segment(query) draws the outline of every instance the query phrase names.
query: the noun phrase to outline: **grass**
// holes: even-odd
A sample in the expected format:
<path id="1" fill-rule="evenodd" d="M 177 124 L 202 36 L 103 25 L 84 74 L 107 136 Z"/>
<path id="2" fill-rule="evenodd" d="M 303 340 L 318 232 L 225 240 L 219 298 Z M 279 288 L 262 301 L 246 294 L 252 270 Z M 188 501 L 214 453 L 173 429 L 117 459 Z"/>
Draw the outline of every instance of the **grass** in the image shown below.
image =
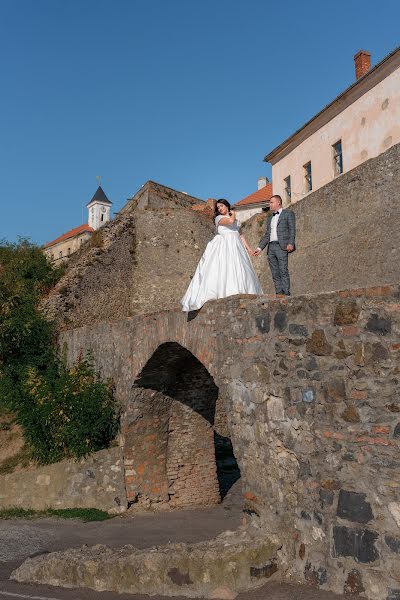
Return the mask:
<path id="1" fill-rule="evenodd" d="M 25 445 L 18 453 L 12 456 L 7 458 L 0 462 L 0 475 L 3 475 L 11 473 L 18 467 L 27 467 L 30 463 L 31 458 L 30 453 Z"/>
<path id="2" fill-rule="evenodd" d="M 78 519 L 85 522 L 94 521 L 104 521 L 113 517 L 106 512 L 95 508 L 81 508 L 59 509 L 50 509 L 39 511 L 31 509 L 26 509 L 18 507 L 11 507 L 11 508 L 0 510 L 0 519 L 4 520 L 21 518 L 26 519 L 33 519 L 49 517 L 54 517 L 66 519 Z"/>

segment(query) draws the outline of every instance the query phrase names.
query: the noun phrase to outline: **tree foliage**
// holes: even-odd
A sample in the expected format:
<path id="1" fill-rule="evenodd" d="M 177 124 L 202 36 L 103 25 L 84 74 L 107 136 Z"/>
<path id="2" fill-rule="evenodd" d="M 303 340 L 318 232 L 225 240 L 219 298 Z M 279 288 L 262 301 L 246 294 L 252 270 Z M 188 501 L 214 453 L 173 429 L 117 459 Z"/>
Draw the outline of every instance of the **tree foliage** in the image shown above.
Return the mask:
<path id="1" fill-rule="evenodd" d="M 54 269 L 40 249 L 23 238 L 17 243 L 0 242 L 0 405 L 16 414 L 16 421 L 22 426 L 25 438 L 35 459 L 42 463 L 54 462 L 65 457 L 79 458 L 99 449 L 107 447 L 118 431 L 118 417 L 111 382 L 103 382 L 95 371 L 90 356 L 81 357 L 73 366 L 68 366 L 57 348 L 54 324 L 48 321 L 38 309 L 39 300 L 54 284 L 62 273 L 61 269 Z"/>

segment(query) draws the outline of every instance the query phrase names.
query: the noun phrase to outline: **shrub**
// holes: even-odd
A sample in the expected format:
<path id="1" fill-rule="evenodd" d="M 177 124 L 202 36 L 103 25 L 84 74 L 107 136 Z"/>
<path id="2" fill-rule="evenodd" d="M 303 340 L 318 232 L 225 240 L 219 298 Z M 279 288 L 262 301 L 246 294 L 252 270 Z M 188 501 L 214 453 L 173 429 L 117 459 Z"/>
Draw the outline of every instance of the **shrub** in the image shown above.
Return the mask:
<path id="1" fill-rule="evenodd" d="M 118 431 L 118 416 L 116 412 L 111 381 L 103 382 L 95 372 L 90 357 L 85 357 L 79 359 L 71 369 L 61 360 L 57 369 L 47 370 L 41 374 L 36 367 L 28 367 L 23 384 L 24 389 L 19 400 L 17 421 L 24 429 L 26 439 L 32 450 L 33 457 L 41 463 L 55 462 L 65 457 L 81 458 L 97 450 L 107 447 Z"/>
<path id="2" fill-rule="evenodd" d="M 26 240 L 21 240 L 17 245 L 4 242 L 0 246 L 0 404 L 16 414 L 16 422 L 22 426 L 24 438 L 30 449 L 34 459 L 41 463 L 55 462 L 65 457 L 79 458 L 109 445 L 118 431 L 119 415 L 115 404 L 111 382 L 103 382 L 95 371 L 90 357 L 81 357 L 72 367 L 68 367 L 57 351 L 54 324 L 46 320 L 37 307 L 41 295 L 51 287 L 60 275 L 60 270 L 55 270 L 40 250 Z"/>
<path id="3" fill-rule="evenodd" d="M 90 247 L 95 248 L 102 248 L 104 244 L 103 232 L 99 230 L 95 230 L 92 234 L 89 241 Z"/>

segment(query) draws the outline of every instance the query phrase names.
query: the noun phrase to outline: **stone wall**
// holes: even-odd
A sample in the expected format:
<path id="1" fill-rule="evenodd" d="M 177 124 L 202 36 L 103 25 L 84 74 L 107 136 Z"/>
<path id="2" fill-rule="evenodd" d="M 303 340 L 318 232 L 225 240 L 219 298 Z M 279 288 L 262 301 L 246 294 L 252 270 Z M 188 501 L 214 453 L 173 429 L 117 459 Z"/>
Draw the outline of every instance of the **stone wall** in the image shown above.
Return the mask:
<path id="1" fill-rule="evenodd" d="M 136 227 L 134 254 L 135 263 L 132 276 L 131 309 L 130 314 L 139 314 L 177 307 L 187 288 L 205 247 L 212 237 L 214 232 L 213 220 L 204 215 L 189 209 L 180 209 L 160 208 L 154 209 L 139 210 L 135 211 Z"/>
<path id="2" fill-rule="evenodd" d="M 400 593 L 400 480 L 399 472 L 400 416 L 399 393 L 400 359 L 400 290 L 396 285 L 282 299 L 237 297 L 207 304 L 192 320 L 178 310 L 143 316 L 64 332 L 60 339 L 68 344 L 70 360 L 84 348 L 91 348 L 103 374 L 114 376 L 119 397 L 128 409 L 132 398 L 132 385 L 159 347 L 172 343 L 178 355 L 184 348 L 204 365 L 225 400 L 229 432 L 241 471 L 248 518 L 252 525 L 277 536 L 281 545 L 279 570 L 282 578 L 303 582 L 339 592 L 361 593 L 370 598 L 396 598 Z M 163 378 L 168 381 L 175 360 L 173 352 L 165 363 Z"/>
<path id="3" fill-rule="evenodd" d="M 56 321 L 60 329 L 64 328 L 77 327 L 84 323 L 89 324 L 100 320 L 109 319 L 111 315 L 116 319 L 128 316 L 130 311 L 132 271 L 134 265 L 133 254 L 135 235 L 135 221 L 133 213 L 127 213 L 97 230 L 86 244 L 69 259 L 66 272 L 42 303 L 42 307 L 48 317 Z"/>
<path id="4" fill-rule="evenodd" d="M 48 316 L 56 320 L 60 329 L 77 327 L 111 319 L 117 319 L 141 313 L 173 308 L 179 305 L 179 300 L 184 294 L 207 242 L 212 238 L 214 231 L 213 219 L 189 208 L 173 207 L 141 208 L 125 212 L 93 234 L 91 240 L 70 259 L 66 273 L 44 301 L 42 306 Z M 151 206 L 157 204 L 153 189 Z M 159 200 L 160 205 L 164 199 L 163 195 Z"/>
<path id="5" fill-rule="evenodd" d="M 46 313 L 57 321 L 62 330 L 112 319 L 176 308 L 189 283 L 207 243 L 216 233 L 212 219 L 196 209 L 198 199 L 149 181 L 116 218 L 96 232 L 88 243 L 70 259 L 66 273 L 42 305 Z M 378 157 L 345 174 L 293 206 L 297 221 L 297 250 L 290 257 L 293 294 L 316 293 L 353 287 L 389 283 L 398 280 L 400 275 L 400 146 L 397 145 Z M 263 232 L 265 216 L 261 215 L 247 221 L 243 229 L 248 240 L 255 248 Z M 273 291 L 266 253 L 253 261 L 266 294 Z"/>
<path id="6" fill-rule="evenodd" d="M 72 460 L 65 460 L 57 463 L 36 468 L 24 469 L 14 473 L 0 476 L 0 509 L 15 507 L 30 508 L 36 510 L 74 508 L 97 508 L 113 513 L 123 512 L 127 507 L 122 459 L 120 447 L 97 452 L 86 459 L 76 462 Z"/>
<path id="7" fill-rule="evenodd" d="M 289 258 L 293 294 L 317 293 L 361 286 L 380 285 L 400 280 L 400 145 L 398 144 L 379 156 L 340 176 L 330 183 L 291 206 L 296 216 L 297 231 L 296 250 Z M 254 217 L 245 223 L 243 231 L 250 244 L 256 247 L 265 230 L 265 215 Z M 265 250 L 260 258 L 253 260 L 265 293 L 274 292 Z"/>
<path id="8" fill-rule="evenodd" d="M 186 193 L 168 187 L 150 180 L 149 179 L 138 191 L 124 206 L 119 213 L 129 212 L 137 208 L 141 209 L 148 208 L 157 209 L 169 207 L 170 209 L 179 208 L 190 208 L 201 202 L 201 200 Z"/>

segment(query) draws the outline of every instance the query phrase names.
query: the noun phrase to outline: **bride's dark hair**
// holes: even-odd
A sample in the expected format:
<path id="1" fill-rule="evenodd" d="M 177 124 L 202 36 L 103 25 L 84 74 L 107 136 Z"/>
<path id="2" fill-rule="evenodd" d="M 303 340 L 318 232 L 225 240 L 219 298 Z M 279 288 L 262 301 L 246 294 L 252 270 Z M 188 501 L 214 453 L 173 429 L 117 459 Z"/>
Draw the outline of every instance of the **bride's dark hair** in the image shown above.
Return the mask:
<path id="1" fill-rule="evenodd" d="M 214 216 L 214 221 L 216 217 L 220 215 L 220 214 L 218 210 L 218 204 L 224 204 L 228 209 L 229 214 L 231 210 L 231 205 L 228 200 L 221 198 L 222 199 L 217 199 L 215 203 Z"/>

